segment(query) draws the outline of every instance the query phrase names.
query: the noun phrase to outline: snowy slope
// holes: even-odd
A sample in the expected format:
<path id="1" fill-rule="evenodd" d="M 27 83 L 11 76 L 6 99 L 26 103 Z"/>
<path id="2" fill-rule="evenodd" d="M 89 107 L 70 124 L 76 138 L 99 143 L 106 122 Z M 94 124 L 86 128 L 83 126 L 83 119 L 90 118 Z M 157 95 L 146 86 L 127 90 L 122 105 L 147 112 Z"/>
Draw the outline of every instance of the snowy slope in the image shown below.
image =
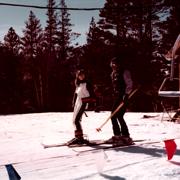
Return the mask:
<path id="1" fill-rule="evenodd" d="M 129 128 L 129 130 L 133 139 L 143 139 L 149 142 L 157 141 L 160 143 L 154 143 L 140 144 L 143 142 L 138 142 L 136 146 L 104 150 L 96 150 L 91 152 L 81 153 L 77 152 L 87 148 L 87 147 L 72 149 L 65 147 L 63 147 L 44 149 L 41 143 L 49 144 L 54 143 L 65 142 L 73 137 L 72 113 L 50 113 L 30 114 L 18 115 L 0 116 L 0 138 L 0 179 L 4 180 L 8 179 L 5 165 L 12 164 L 23 180 L 46 180 L 44 179 L 53 180 L 97 179 L 136 180 L 143 179 L 147 180 L 151 179 L 155 180 L 180 179 L 180 124 L 167 121 L 167 117 L 162 118 L 162 113 L 131 113 L 129 112 L 124 115 Z M 87 134 L 89 139 L 109 139 L 112 135 L 111 123 L 109 122 L 103 127 L 102 131 L 98 133 L 95 129 L 99 127 L 107 118 L 111 112 L 102 112 L 98 113 L 92 112 L 87 112 L 88 117 L 83 116 L 82 124 L 84 128 L 84 133 Z M 174 138 L 177 145 L 177 150 L 173 158 L 169 162 L 167 159 L 167 155 L 164 146 L 163 140 Z"/>

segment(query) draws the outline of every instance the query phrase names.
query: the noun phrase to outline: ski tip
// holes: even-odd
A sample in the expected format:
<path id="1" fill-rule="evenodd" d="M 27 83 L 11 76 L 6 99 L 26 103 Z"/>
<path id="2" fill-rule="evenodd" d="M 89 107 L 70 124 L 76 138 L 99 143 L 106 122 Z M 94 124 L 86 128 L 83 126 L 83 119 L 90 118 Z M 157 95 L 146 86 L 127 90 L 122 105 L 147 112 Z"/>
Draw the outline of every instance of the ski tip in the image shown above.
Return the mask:
<path id="1" fill-rule="evenodd" d="M 96 131 L 99 132 L 101 131 L 101 128 L 96 128 Z"/>
<path id="2" fill-rule="evenodd" d="M 45 150 L 46 148 L 47 150 L 48 146 L 43 144 L 42 145 Z"/>

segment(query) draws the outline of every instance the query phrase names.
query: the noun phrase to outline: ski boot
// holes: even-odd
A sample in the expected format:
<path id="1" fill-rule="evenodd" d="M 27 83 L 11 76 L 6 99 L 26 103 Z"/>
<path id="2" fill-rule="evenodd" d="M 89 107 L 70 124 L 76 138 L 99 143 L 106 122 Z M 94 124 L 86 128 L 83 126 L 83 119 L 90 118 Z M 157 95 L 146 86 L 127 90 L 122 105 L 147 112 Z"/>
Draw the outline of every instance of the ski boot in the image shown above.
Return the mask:
<path id="1" fill-rule="evenodd" d="M 113 144 L 112 142 L 113 147 L 124 146 L 125 145 L 123 140 L 122 140 L 121 136 L 114 136 L 112 137 L 113 141 Z"/>
<path id="2" fill-rule="evenodd" d="M 73 146 L 80 145 L 78 146 L 89 144 L 89 142 L 86 138 L 85 140 L 83 134 L 82 130 L 76 130 L 75 133 L 75 137 L 71 140 L 67 142 L 67 145 L 69 146 Z"/>
<path id="3" fill-rule="evenodd" d="M 113 136 L 109 139 L 105 141 L 105 143 L 110 144 L 112 144 L 115 148 L 116 146 L 120 146 L 124 145 L 124 142 L 122 141 L 121 136 L 116 135 L 114 136 Z"/>
<path id="4" fill-rule="evenodd" d="M 134 143 L 132 138 L 128 136 L 121 136 L 121 139 L 125 145 L 133 145 Z"/>

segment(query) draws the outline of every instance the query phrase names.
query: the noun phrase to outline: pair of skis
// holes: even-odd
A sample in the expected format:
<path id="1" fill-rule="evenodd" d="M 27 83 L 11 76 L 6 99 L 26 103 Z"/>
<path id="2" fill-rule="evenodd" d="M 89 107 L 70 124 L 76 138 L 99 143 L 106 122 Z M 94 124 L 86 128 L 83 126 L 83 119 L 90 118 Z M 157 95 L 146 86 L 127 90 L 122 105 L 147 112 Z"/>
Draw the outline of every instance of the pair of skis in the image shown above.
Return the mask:
<path id="1" fill-rule="evenodd" d="M 121 104 L 120 102 L 120 104 L 112 114 L 111 112 L 111 114 L 104 122 L 99 128 L 96 128 L 97 132 L 100 132 L 104 126 L 117 112 L 124 106 L 125 102 L 123 100 Z M 99 141 L 91 141 L 87 144 L 82 145 L 81 143 L 79 146 L 95 146 L 105 144 L 107 144 L 107 142 L 102 140 L 97 140 Z M 65 146 L 72 147 L 74 146 L 68 146 L 68 143 L 63 143 L 61 144 L 51 144 L 47 145 L 49 144 L 45 145 L 47 144 L 42 144 L 44 148 L 57 147 Z M 134 90 L 129 94 L 128 99 L 128 100 L 137 92 L 139 88 L 138 88 Z M 78 146 L 77 144 L 76 146 Z"/>
<path id="2" fill-rule="evenodd" d="M 86 144 L 79 144 L 67 145 L 69 144 L 65 142 L 65 143 L 49 144 L 43 144 L 42 142 L 43 147 L 46 148 L 61 147 L 66 146 L 70 148 L 81 147 L 101 147 L 99 148 L 107 146 L 108 147 L 113 147 L 112 143 L 107 143 L 107 141 L 105 140 L 90 140 L 92 141 L 88 141 L 90 142 Z M 134 141 L 130 144 L 127 144 L 125 143 L 121 145 L 118 146 L 128 146 L 135 145 L 136 142 L 140 142 L 145 140 L 132 140 Z"/>
<path id="3" fill-rule="evenodd" d="M 64 146 L 70 147 L 68 148 L 79 147 L 83 147 L 87 146 L 91 147 L 92 146 L 96 146 L 104 144 L 107 144 L 105 140 L 91 140 L 93 141 L 89 141 L 89 143 L 81 144 L 75 144 L 69 145 L 68 142 L 63 143 L 51 144 L 42 144 L 44 148 L 61 147 Z"/>
<path id="4" fill-rule="evenodd" d="M 149 144 L 151 144 L 162 143 L 159 141 L 155 141 L 139 140 L 134 140 L 132 144 L 124 144 L 117 146 L 113 146 L 110 144 L 102 144 L 95 146 L 94 146 L 87 148 L 72 148 L 73 150 L 74 151 L 78 153 L 94 152 L 98 151 L 99 150 L 109 150 L 114 149 L 112 150 L 117 150 L 125 148 L 133 147 L 137 147 Z"/>

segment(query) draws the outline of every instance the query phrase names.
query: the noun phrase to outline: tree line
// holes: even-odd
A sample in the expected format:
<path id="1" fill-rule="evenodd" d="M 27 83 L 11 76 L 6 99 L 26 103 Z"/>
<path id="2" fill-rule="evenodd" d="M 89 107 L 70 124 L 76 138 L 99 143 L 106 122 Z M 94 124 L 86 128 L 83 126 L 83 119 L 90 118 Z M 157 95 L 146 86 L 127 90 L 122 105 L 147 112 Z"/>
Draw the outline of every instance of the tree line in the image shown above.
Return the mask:
<path id="1" fill-rule="evenodd" d="M 133 73 L 134 82 L 142 87 L 140 91 L 136 96 L 133 101 L 131 109 L 134 111 L 161 111 L 160 98 L 157 93 L 163 79 L 169 75 L 169 67 L 157 54 L 165 54 L 171 47 L 180 31 L 180 4 L 178 0 L 106 0 L 103 8 L 99 10 L 99 20 L 96 22 L 93 16 L 89 24 L 89 29 L 86 35 L 87 44 L 81 45 L 77 44 L 73 45 L 74 40 L 80 36 L 79 32 L 73 32 L 70 16 L 65 0 L 60 0 L 58 5 L 62 9 L 56 9 L 58 3 L 54 0 L 48 0 L 46 14 L 47 18 L 45 27 L 43 28 L 40 21 L 33 11 L 30 11 L 28 19 L 25 22 L 25 26 L 21 37 L 17 34 L 14 28 L 10 27 L 7 33 L 4 37 L 4 41 L 0 43 L 0 110 L 0 114 L 37 112 L 58 111 L 72 111 L 71 103 L 74 90 L 74 81 L 76 69 L 83 68 L 88 72 L 89 77 L 92 81 L 99 95 L 101 108 L 105 110 L 109 110 L 111 106 L 112 93 L 110 76 L 111 72 L 109 65 L 110 59 L 123 53 L 127 55 L 126 59 Z"/>

